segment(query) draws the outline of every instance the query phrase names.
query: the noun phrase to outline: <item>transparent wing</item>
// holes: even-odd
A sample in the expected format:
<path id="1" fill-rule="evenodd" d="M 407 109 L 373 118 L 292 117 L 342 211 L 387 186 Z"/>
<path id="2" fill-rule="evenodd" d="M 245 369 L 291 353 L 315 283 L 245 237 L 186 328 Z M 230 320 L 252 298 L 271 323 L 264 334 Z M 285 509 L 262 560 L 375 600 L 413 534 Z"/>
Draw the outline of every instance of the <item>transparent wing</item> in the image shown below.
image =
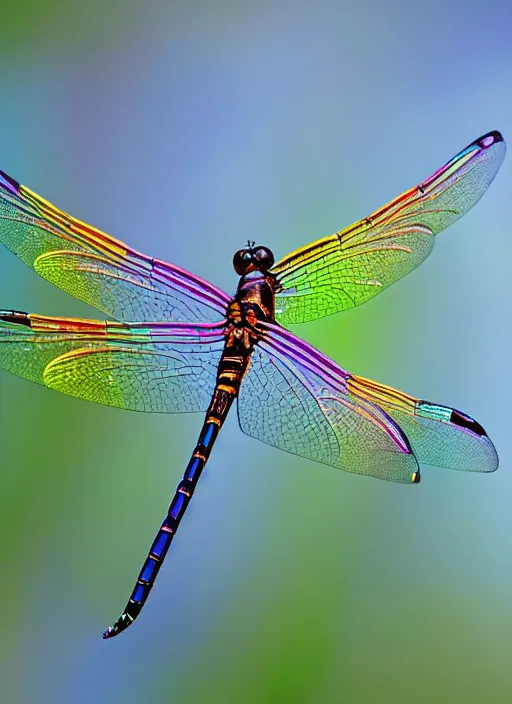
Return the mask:
<path id="1" fill-rule="evenodd" d="M 230 299 L 224 292 L 205 281 L 180 268 L 137 252 L 121 242 L 65 213 L 0 171 L 0 241 L 24 262 L 43 277 L 72 295 L 119 320 L 213 321 L 223 318 Z"/>
<path id="2" fill-rule="evenodd" d="M 354 396 L 347 387 L 347 374 L 309 345 L 275 325 L 267 325 L 264 339 L 255 346 L 249 369 L 242 382 L 238 402 L 238 412 L 241 429 L 247 434 L 283 450 L 348 471 L 403 483 L 419 482 L 419 467 L 407 439 L 396 423 L 377 405 Z"/>
<path id="3" fill-rule="evenodd" d="M 278 286 L 276 298 L 276 319 L 283 324 L 301 323 L 332 314 L 363 303 L 416 268 L 429 255 L 434 243 L 434 235 L 449 226 L 478 202 L 496 175 L 505 155 L 505 143 L 500 133 L 495 131 L 485 135 L 471 144 L 419 185 L 407 191 L 368 217 L 335 234 L 312 243 L 284 257 L 271 271 L 276 275 Z"/>
<path id="4" fill-rule="evenodd" d="M 204 411 L 208 408 L 215 385 L 218 364 L 224 344 L 223 326 L 203 324 L 131 324 L 45 317 L 10 311 L 0 311 L 0 366 L 17 375 L 67 394 L 106 405 L 137 411 L 168 413 Z"/>
<path id="5" fill-rule="evenodd" d="M 498 457 L 494 446 L 481 425 L 475 420 L 458 410 L 417 399 L 404 393 L 362 377 L 350 376 L 346 384 L 353 395 L 382 407 L 400 426 L 409 439 L 411 446 L 419 461 L 423 463 L 452 469 L 479 472 L 492 472 L 498 468 Z"/>

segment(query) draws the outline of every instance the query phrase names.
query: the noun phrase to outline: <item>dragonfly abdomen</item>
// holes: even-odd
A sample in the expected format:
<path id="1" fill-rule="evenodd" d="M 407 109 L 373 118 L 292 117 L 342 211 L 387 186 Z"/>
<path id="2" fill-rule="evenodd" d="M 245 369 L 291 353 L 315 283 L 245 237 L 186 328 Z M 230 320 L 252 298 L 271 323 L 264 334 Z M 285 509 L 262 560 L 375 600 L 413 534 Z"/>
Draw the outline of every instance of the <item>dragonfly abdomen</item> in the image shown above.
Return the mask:
<path id="1" fill-rule="evenodd" d="M 231 357 L 227 352 L 221 359 L 218 372 L 217 383 L 198 441 L 171 503 L 166 517 L 162 523 L 140 572 L 137 581 L 124 611 L 120 618 L 104 632 L 103 637 L 108 638 L 115 636 L 123 631 L 136 619 L 148 597 L 183 516 L 190 502 L 200 476 L 210 454 L 215 441 L 232 403 L 237 394 L 241 380 L 247 364 L 247 357 L 236 355 Z"/>

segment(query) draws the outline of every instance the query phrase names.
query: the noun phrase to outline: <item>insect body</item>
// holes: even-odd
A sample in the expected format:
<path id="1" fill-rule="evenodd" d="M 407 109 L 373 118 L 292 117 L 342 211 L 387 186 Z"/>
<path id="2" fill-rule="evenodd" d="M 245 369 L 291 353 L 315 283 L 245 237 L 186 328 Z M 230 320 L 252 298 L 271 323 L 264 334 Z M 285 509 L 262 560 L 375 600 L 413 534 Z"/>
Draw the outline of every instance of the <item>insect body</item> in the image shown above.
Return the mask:
<path id="1" fill-rule="evenodd" d="M 348 471 L 397 482 L 418 484 L 421 463 L 468 471 L 491 472 L 499 466 L 496 451 L 482 426 L 468 415 L 449 407 L 424 401 L 346 371 L 283 326 L 312 320 L 361 304 L 413 270 L 431 252 L 436 234 L 460 217 L 478 201 L 496 175 L 505 154 L 505 144 L 499 132 L 491 132 L 476 140 L 418 186 L 410 189 L 367 218 L 287 255 L 276 264 L 270 249 L 250 243 L 234 255 L 233 265 L 241 280 L 233 297 L 181 268 L 140 253 L 96 229 L 64 213 L 0 171 L 0 241 L 43 277 L 113 318 L 110 322 L 46 317 L 9 310 L 0 310 L 0 365 L 14 373 L 70 395 L 128 410 L 175 413 L 202 411 L 205 415 L 198 441 L 121 617 L 103 635 L 108 639 L 126 629 L 138 615 L 147 598 L 226 417 L 236 398 L 240 428 L 247 434 L 289 452 Z"/>

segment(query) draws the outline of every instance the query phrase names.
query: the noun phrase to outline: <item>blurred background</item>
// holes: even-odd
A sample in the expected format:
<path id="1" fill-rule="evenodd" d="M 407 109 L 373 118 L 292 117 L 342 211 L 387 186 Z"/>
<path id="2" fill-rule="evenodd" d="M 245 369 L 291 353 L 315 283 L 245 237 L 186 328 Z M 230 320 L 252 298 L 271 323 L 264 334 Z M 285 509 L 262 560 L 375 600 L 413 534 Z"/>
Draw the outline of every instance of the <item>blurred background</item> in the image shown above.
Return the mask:
<path id="1" fill-rule="evenodd" d="M 405 487 L 347 474 L 282 453 L 240 433 L 233 413 L 219 440 L 157 584 L 138 622 L 119 638 L 104 643 L 100 634 L 120 613 L 198 436 L 201 415 L 155 416 L 118 411 L 63 396 L 0 372 L 1 688 L 4 702 L 50 704 L 177 702 L 187 704 L 504 703 L 512 700 L 512 611 L 510 367 L 511 155 L 478 207 L 440 236 L 433 254 L 416 272 L 364 306 L 294 330 L 349 370 L 471 414 L 485 426 L 497 447 L 502 464 L 494 475 L 467 474 L 426 467 L 420 487 Z M 209 2 L 28 0 L 2 4 L 0 27 L 0 168 L 55 204 L 149 254 L 183 266 L 232 293 L 236 284 L 231 255 L 250 238 L 272 247 L 277 257 L 366 215 L 436 169 L 477 136 L 496 128 L 512 139 L 510 2 L 491 0 L 480 6 L 461 1 L 432 0 L 427 6 L 402 2 Z M 102 317 L 41 279 L 4 249 L 0 253 L 0 307 L 56 315 Z"/>

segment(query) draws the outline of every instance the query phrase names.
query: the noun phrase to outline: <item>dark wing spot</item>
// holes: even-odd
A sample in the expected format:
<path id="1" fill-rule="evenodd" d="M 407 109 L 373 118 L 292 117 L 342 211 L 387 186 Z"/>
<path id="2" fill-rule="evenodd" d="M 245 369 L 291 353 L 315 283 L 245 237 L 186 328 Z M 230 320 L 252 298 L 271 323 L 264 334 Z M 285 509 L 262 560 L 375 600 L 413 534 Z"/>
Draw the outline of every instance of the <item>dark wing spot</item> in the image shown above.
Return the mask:
<path id="1" fill-rule="evenodd" d="M 453 410 L 450 418 L 450 422 L 457 426 L 465 428 L 476 434 L 480 436 L 486 436 L 486 433 L 483 427 L 476 421 L 470 417 L 456 410 Z"/>
<path id="2" fill-rule="evenodd" d="M 27 313 L 16 311 L 12 311 L 0 310 L 0 320 L 4 322 L 11 323 L 23 325 L 30 328 L 31 326 L 31 322 L 29 317 Z"/>

